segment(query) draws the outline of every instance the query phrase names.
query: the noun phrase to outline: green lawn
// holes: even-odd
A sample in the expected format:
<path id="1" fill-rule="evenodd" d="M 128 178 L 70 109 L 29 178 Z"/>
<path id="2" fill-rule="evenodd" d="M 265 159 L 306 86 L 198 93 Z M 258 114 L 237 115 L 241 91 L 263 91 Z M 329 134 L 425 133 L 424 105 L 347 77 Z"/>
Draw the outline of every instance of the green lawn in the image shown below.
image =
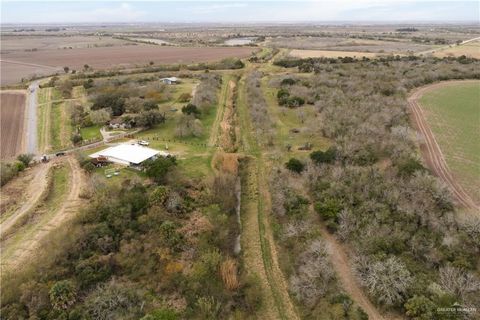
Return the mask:
<path id="1" fill-rule="evenodd" d="M 93 125 L 95 126 L 85 127 L 84 127 L 80 129 L 80 133 L 84 141 L 85 140 L 92 140 L 101 139 L 102 137 L 101 133 L 100 132 L 101 125 Z"/>
<path id="2" fill-rule="evenodd" d="M 471 82 L 462 84 L 457 83 L 446 86 L 427 93 L 421 98 L 420 102 L 424 110 L 427 121 L 435 136 L 446 159 L 448 165 L 453 174 L 457 177 L 464 188 L 473 196 L 476 201 L 480 200 L 480 150 L 479 135 L 480 113 L 480 81 L 475 83 Z"/>

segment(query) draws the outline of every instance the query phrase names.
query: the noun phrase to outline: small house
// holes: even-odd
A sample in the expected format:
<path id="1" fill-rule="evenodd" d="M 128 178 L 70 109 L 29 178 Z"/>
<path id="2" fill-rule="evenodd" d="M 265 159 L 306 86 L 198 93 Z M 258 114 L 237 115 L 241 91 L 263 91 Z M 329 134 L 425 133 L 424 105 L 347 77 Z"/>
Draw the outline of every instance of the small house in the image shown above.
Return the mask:
<path id="1" fill-rule="evenodd" d="M 179 79 L 176 77 L 169 77 L 165 78 L 161 78 L 160 81 L 166 84 L 170 85 L 174 84 L 178 84 L 179 83 Z"/>

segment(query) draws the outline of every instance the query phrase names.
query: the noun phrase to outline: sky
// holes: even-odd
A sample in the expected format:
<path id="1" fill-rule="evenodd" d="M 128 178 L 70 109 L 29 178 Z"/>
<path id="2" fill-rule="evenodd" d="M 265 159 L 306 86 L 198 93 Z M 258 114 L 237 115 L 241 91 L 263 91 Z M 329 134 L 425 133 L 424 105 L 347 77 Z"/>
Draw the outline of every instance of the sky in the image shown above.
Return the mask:
<path id="1" fill-rule="evenodd" d="M 325 1 L 142 1 L 15 1 L 1 0 L 1 23 L 125 23 L 156 22 L 164 23 L 195 22 L 241 23 L 256 22 L 327 22 L 343 21 L 362 22 L 473 22 L 480 23 L 480 1 L 448 1 L 410 0 L 399 1 L 395 0 L 347 0 Z"/>

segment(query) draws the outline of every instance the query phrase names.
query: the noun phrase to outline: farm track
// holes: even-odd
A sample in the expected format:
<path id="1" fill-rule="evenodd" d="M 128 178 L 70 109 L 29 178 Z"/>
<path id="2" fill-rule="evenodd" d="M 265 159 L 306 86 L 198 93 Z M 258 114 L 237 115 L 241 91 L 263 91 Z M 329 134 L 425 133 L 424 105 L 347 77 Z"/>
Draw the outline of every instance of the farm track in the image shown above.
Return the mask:
<path id="1" fill-rule="evenodd" d="M 242 145 L 246 156 L 243 161 L 242 174 L 242 244 L 245 266 L 246 270 L 257 277 L 262 289 L 263 304 L 258 316 L 259 319 L 299 319 L 296 308 L 289 296 L 287 283 L 281 270 L 278 261 L 277 253 L 269 218 L 271 211 L 270 199 L 265 168 L 263 164 L 262 153 L 252 134 L 252 126 L 245 99 L 245 74 L 239 82 L 238 108 L 240 125 L 242 133 Z"/>
<path id="2" fill-rule="evenodd" d="M 7 232 L 14 226 L 17 221 L 32 210 L 35 206 L 41 199 L 42 195 L 45 193 L 48 182 L 48 174 L 52 164 L 52 162 L 46 164 L 40 164 L 36 167 L 32 169 L 32 173 L 30 173 L 33 177 L 28 183 L 28 185 L 24 191 L 21 199 L 26 201 L 16 210 L 0 224 L 0 239 L 2 239 Z M 8 184 L 1 189 L 10 187 Z"/>
<path id="3" fill-rule="evenodd" d="M 359 284 L 352 270 L 350 262 L 346 251 L 343 245 L 338 242 L 333 235 L 328 232 L 324 225 L 319 229 L 323 239 L 326 241 L 327 245 L 328 253 L 336 274 L 343 288 L 356 304 L 358 304 L 368 315 L 369 319 L 374 320 L 393 319 L 395 318 L 386 317 L 382 316 L 375 306 L 371 302 L 366 295 Z"/>
<path id="4" fill-rule="evenodd" d="M 451 191 L 458 203 L 462 206 L 474 210 L 479 214 L 480 212 L 480 205 L 475 202 L 472 198 L 457 181 L 450 171 L 440 147 L 436 140 L 434 135 L 427 123 L 422 109 L 418 102 L 422 95 L 431 90 L 440 88 L 448 84 L 457 83 L 465 83 L 469 81 L 447 81 L 419 88 L 412 93 L 408 100 L 411 112 L 412 118 L 418 131 L 421 133 L 424 139 L 424 143 L 420 147 L 425 161 L 427 165 L 438 177 L 444 181 Z"/>
<path id="5" fill-rule="evenodd" d="M 83 174 L 76 159 L 70 156 L 61 160 L 69 167 L 69 174 L 68 193 L 62 201 L 61 205 L 55 212 L 49 221 L 45 224 L 40 226 L 36 226 L 34 231 L 28 239 L 23 239 L 21 243 L 16 247 L 12 256 L 6 261 L 1 262 L 5 264 L 7 269 L 14 268 L 19 268 L 29 259 L 33 259 L 41 243 L 49 234 L 62 225 L 77 211 L 80 205 L 80 193 L 84 184 L 84 179 Z"/>
<path id="6" fill-rule="evenodd" d="M 221 94 L 218 102 L 219 106 L 213 123 L 211 133 L 208 140 L 207 145 L 211 147 L 217 145 L 218 141 L 218 137 L 220 133 L 220 124 L 222 120 L 225 111 L 230 88 L 229 87 L 231 80 L 227 80 L 222 88 Z"/>

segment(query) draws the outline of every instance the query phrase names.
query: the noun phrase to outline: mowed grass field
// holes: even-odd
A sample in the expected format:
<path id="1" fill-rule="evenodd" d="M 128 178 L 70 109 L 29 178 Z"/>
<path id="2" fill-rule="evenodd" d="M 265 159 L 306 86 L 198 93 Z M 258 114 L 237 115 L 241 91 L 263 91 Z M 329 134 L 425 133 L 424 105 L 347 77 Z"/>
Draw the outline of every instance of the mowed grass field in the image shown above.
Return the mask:
<path id="1" fill-rule="evenodd" d="M 447 164 L 454 175 L 466 190 L 476 201 L 480 201 L 480 144 L 478 139 L 480 131 L 480 81 L 448 84 L 428 92 L 420 99 L 420 103 L 425 113 L 426 119 L 436 138 L 445 157 Z"/>

